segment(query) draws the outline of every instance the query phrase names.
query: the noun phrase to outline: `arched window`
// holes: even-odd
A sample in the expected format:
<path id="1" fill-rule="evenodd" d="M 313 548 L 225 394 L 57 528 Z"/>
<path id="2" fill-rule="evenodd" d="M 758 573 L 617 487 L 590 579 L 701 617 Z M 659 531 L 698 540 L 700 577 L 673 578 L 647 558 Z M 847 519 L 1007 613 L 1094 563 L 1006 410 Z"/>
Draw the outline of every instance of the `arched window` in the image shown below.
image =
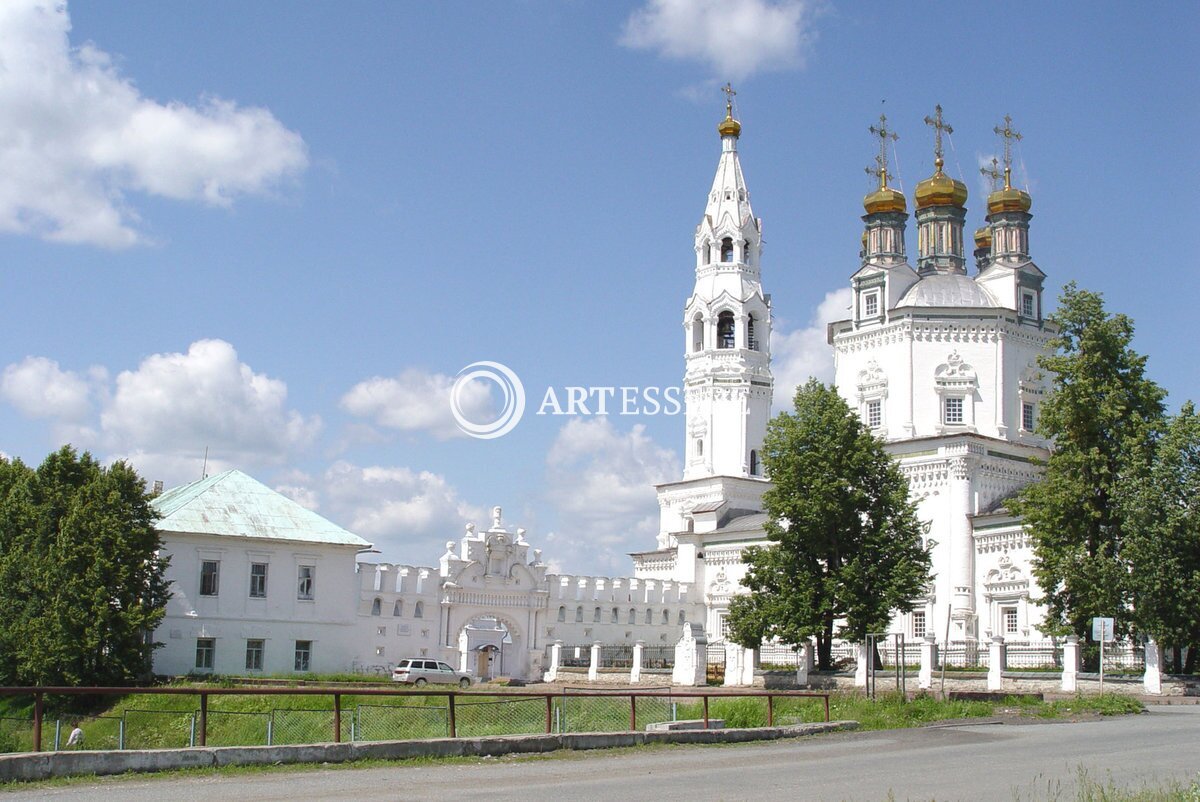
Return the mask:
<path id="1" fill-rule="evenodd" d="M 611 623 L 615 624 L 619 623 L 619 610 L 617 607 L 613 607 L 611 611 Z"/>
<path id="2" fill-rule="evenodd" d="M 759 475 L 758 455 L 756 450 L 750 450 L 749 471 L 750 475 L 755 476 Z"/>
<path id="3" fill-rule="evenodd" d="M 701 314 L 697 313 L 692 322 L 692 351 L 701 351 L 704 347 L 704 322 Z"/>
<path id="4" fill-rule="evenodd" d="M 578 606 L 575 613 L 575 623 L 582 623 L 584 616 L 583 606 Z"/>
<path id="5" fill-rule="evenodd" d="M 636 624 L 636 609 L 630 608 L 628 612 L 628 624 Z"/>
<path id="6" fill-rule="evenodd" d="M 734 249 L 732 239 L 728 237 L 721 240 L 721 262 L 725 263 L 732 262 Z"/>
<path id="7" fill-rule="evenodd" d="M 749 240 L 745 240 L 743 243 L 742 262 L 748 266 L 751 262 L 751 244 Z"/>
<path id="8" fill-rule="evenodd" d="M 566 610 L 565 606 L 560 606 L 557 618 L 558 622 L 566 622 Z"/>
<path id="9" fill-rule="evenodd" d="M 681 609 L 678 614 L 677 624 L 682 625 L 686 623 L 686 615 L 685 610 Z"/>
<path id="10" fill-rule="evenodd" d="M 593 623 L 600 623 L 601 621 L 602 613 L 601 608 L 597 606 L 594 610 Z"/>
<path id="11" fill-rule="evenodd" d="M 398 600 L 394 603 L 393 612 L 393 617 L 403 617 L 403 600 Z"/>
<path id="12" fill-rule="evenodd" d="M 704 452 L 703 443 L 703 438 L 696 438 L 694 442 L 695 448 L 695 453 L 697 457 L 702 457 Z"/>
<path id="13" fill-rule="evenodd" d="M 721 349 L 731 349 L 735 347 L 735 322 L 733 312 L 727 310 L 720 313 L 718 317 L 717 330 L 717 347 Z"/>
<path id="14" fill-rule="evenodd" d="M 423 618 L 423 602 L 418 601 L 415 606 L 414 613 L 414 618 Z"/>
<path id="15" fill-rule="evenodd" d="M 647 608 L 645 612 L 645 624 L 649 625 L 653 623 L 653 614 L 651 609 Z"/>
<path id="16" fill-rule="evenodd" d="M 758 343 L 755 328 L 755 318 L 753 314 L 749 314 L 747 321 L 747 347 L 751 350 L 758 350 Z"/>
<path id="17" fill-rule="evenodd" d="M 371 609 L 371 616 L 381 616 L 381 607 L 382 603 L 380 598 L 376 597 L 373 601 Z"/>
<path id="18" fill-rule="evenodd" d="M 662 613 L 662 624 L 667 625 L 670 623 L 670 619 L 669 610 L 664 609 Z"/>

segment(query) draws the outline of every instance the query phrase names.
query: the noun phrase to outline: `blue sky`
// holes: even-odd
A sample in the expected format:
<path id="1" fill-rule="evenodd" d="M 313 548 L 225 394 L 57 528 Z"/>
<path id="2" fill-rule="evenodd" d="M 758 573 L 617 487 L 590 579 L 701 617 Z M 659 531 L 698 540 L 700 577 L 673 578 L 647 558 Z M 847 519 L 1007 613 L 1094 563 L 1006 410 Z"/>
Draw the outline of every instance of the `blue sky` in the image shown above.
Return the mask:
<path id="1" fill-rule="evenodd" d="M 5 320 L 0 357 L 0 452 L 35 462 L 64 441 L 134 465 L 171 485 L 199 477 L 206 446 L 210 471 L 238 466 L 380 545 L 383 559 L 429 564 L 468 521 L 497 503 L 558 568 L 606 574 L 627 571 L 626 551 L 653 548 L 657 509 L 651 484 L 679 478 L 682 417 L 559 418 L 532 414 L 546 386 L 675 386 L 682 375 L 681 308 L 692 286 L 692 238 L 717 161 L 724 81 L 736 84 L 744 173 L 765 226 L 764 282 L 775 303 L 777 400 L 811 372 L 831 379 L 822 322 L 839 316 L 856 257 L 873 143 L 866 129 L 884 108 L 897 132 L 898 181 L 908 192 L 932 170 L 932 134 L 920 120 L 939 102 L 954 128 L 947 169 L 970 186 L 968 225 L 983 223 L 981 162 L 998 152 L 992 128 L 1008 113 L 1022 132 L 1016 177 L 1033 195 L 1032 251 L 1055 293 L 1067 280 L 1104 293 L 1110 308 L 1133 316 L 1152 376 L 1169 390 L 1171 407 L 1200 394 L 1191 330 L 1200 301 L 1194 245 L 1200 84 L 1190 55 L 1200 27 L 1195 4 L 975 3 L 809 3 L 778 0 L 463 3 L 271 2 L 129 0 L 105 5 L 12 0 L 0 11 L 0 271 Z M 497 360 L 517 371 L 532 399 L 524 420 L 510 435 L 489 442 L 458 436 L 444 403 L 452 376 L 475 360 Z"/>

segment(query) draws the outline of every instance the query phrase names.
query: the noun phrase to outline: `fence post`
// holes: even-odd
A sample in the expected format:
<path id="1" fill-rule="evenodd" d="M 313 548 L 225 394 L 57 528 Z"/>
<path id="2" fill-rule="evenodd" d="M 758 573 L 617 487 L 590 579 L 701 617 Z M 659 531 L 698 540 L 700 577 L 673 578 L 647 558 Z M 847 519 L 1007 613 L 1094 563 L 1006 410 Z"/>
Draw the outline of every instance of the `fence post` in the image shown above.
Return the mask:
<path id="1" fill-rule="evenodd" d="M 1065 638 L 1063 649 L 1063 665 L 1061 687 L 1062 691 L 1073 693 L 1077 691 L 1077 678 L 1080 668 L 1080 653 L 1078 636 L 1070 635 Z"/>
<path id="2" fill-rule="evenodd" d="M 33 752 L 41 752 L 42 738 L 43 698 L 42 694 L 39 692 L 34 694 L 35 703 L 34 708 L 33 735 Z"/>
<path id="3" fill-rule="evenodd" d="M 809 672 L 813 670 L 813 649 L 811 640 L 807 640 L 797 647 L 797 658 L 796 685 L 799 687 L 806 687 L 809 683 Z"/>
<path id="4" fill-rule="evenodd" d="M 641 679 L 641 670 L 642 670 L 645 641 L 638 640 L 634 643 L 630 677 L 630 683 L 635 684 L 639 683 Z"/>
<path id="5" fill-rule="evenodd" d="M 1147 694 L 1162 695 L 1162 676 L 1164 665 L 1163 652 L 1158 643 L 1151 639 L 1146 641 L 1144 648 L 1145 667 L 1143 681 L 1144 690 Z"/>
<path id="6" fill-rule="evenodd" d="M 59 751 L 61 742 L 61 719 L 56 717 L 55 723 L 54 746 L 54 751 Z"/>
<path id="7" fill-rule="evenodd" d="M 561 640 L 557 640 L 552 643 L 551 650 L 550 665 L 548 669 L 544 674 L 543 679 L 546 682 L 552 682 L 556 681 L 561 662 L 561 652 L 563 643 Z"/>
<path id="8" fill-rule="evenodd" d="M 545 721 L 546 725 L 546 733 L 550 735 L 553 731 L 553 696 L 550 694 L 546 694 L 546 717 Z"/>
<path id="9" fill-rule="evenodd" d="M 868 651 L 873 653 L 873 649 L 869 648 L 867 643 L 859 643 L 854 644 L 857 659 L 854 680 L 854 687 L 866 688 L 868 675 L 868 661 L 873 655 L 868 655 Z"/>
<path id="10" fill-rule="evenodd" d="M 1002 635 L 997 635 L 992 637 L 989 643 L 989 663 L 987 681 L 987 690 L 992 691 L 998 691 L 1002 689 L 1002 672 L 1005 668 L 1006 658 L 1006 646 Z"/>
<path id="11" fill-rule="evenodd" d="M 588 673 L 588 681 L 593 682 L 598 681 L 599 664 L 600 666 L 601 645 L 601 641 L 594 641 L 590 650 L 590 661 Z"/>
<path id="12" fill-rule="evenodd" d="M 449 720 L 450 738 L 457 738 L 456 713 L 456 693 L 451 691 L 448 695 L 448 706 Z"/>
<path id="13" fill-rule="evenodd" d="M 682 638 L 676 643 L 672 679 L 673 684 L 692 686 L 702 686 L 707 684 L 707 638 L 703 632 L 697 632 L 693 624 L 687 623 L 682 626 Z"/>
<path id="14" fill-rule="evenodd" d="M 704 719 L 704 728 L 705 730 L 709 729 L 709 697 L 707 694 L 703 697 Z"/>
<path id="15" fill-rule="evenodd" d="M 199 746 L 203 747 L 206 746 L 207 714 L 208 694 L 201 691 L 200 696 L 200 709 L 199 732 Z"/>
<path id="16" fill-rule="evenodd" d="M 124 712 L 119 720 L 118 729 L 118 750 L 125 750 L 125 719 Z"/>
<path id="17" fill-rule="evenodd" d="M 333 740 L 334 743 L 340 743 L 341 719 L 341 705 L 340 694 L 336 693 L 333 696 L 333 729 L 334 727 Z"/>
<path id="18" fill-rule="evenodd" d="M 919 689 L 928 690 L 932 688 L 933 671 L 937 660 L 937 645 L 935 636 L 928 634 L 921 641 L 920 664 L 918 682 Z"/>
<path id="19" fill-rule="evenodd" d="M 630 696 L 630 731 L 637 731 L 636 714 L 636 696 L 632 694 Z"/>
<path id="20" fill-rule="evenodd" d="M 724 645 L 724 651 L 725 667 L 723 685 L 727 687 L 737 687 L 744 685 L 744 665 L 747 649 L 731 641 L 727 641 Z"/>
<path id="21" fill-rule="evenodd" d="M 768 716 L 767 726 L 774 727 L 773 695 L 768 694 L 767 698 Z"/>

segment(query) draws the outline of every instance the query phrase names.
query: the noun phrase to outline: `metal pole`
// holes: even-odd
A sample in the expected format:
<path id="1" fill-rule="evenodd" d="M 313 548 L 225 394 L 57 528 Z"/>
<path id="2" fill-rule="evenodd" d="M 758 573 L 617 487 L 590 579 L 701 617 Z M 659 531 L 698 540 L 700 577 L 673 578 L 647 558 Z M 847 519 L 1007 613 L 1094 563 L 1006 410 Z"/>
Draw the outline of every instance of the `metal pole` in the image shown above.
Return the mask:
<path id="1" fill-rule="evenodd" d="M 457 738 L 455 697 L 456 696 L 455 692 L 448 693 L 448 706 L 449 720 L 450 738 Z"/>
<path id="2" fill-rule="evenodd" d="M 945 644 L 943 652 L 940 657 L 941 661 L 941 696 L 945 700 L 945 682 L 946 664 L 948 660 L 950 629 L 952 605 L 948 603 L 947 610 L 946 637 L 944 643 Z"/>
<path id="3" fill-rule="evenodd" d="M 826 723 L 830 721 L 830 707 L 829 694 L 825 694 L 824 697 L 825 719 Z"/>
<path id="4" fill-rule="evenodd" d="M 340 743 L 341 737 L 341 705 L 340 694 L 335 693 L 333 696 L 333 743 Z"/>
<path id="5" fill-rule="evenodd" d="M 768 694 L 767 698 L 768 720 L 768 726 L 773 728 L 774 724 L 773 696 Z"/>
<path id="6" fill-rule="evenodd" d="M 1101 629 L 1099 671 L 1099 690 L 1102 695 L 1104 691 L 1104 642 L 1105 644 L 1104 629 L 1102 625 Z"/>
<path id="7" fill-rule="evenodd" d="M 632 694 L 630 696 L 630 731 L 637 731 L 636 714 L 636 696 Z"/>
<path id="8" fill-rule="evenodd" d="M 549 734 L 553 732 L 553 696 L 550 694 L 546 694 L 546 714 L 545 719 L 546 733 Z"/>
<path id="9" fill-rule="evenodd" d="M 61 742 L 61 719 L 56 719 L 55 722 L 54 747 L 54 751 L 59 751 Z"/>
<path id="10" fill-rule="evenodd" d="M 125 718 L 123 714 L 119 720 L 118 729 L 118 750 L 125 750 Z"/>
<path id="11" fill-rule="evenodd" d="M 42 738 L 43 698 L 40 692 L 34 694 L 35 701 L 34 710 L 33 733 L 33 752 L 41 752 Z"/>
<path id="12" fill-rule="evenodd" d="M 704 729 L 709 729 L 709 696 L 705 695 L 703 698 L 704 718 Z"/>
<path id="13" fill-rule="evenodd" d="M 206 746 L 207 715 L 208 697 L 208 693 L 200 692 L 200 708 L 199 733 L 199 746 L 203 747 Z"/>

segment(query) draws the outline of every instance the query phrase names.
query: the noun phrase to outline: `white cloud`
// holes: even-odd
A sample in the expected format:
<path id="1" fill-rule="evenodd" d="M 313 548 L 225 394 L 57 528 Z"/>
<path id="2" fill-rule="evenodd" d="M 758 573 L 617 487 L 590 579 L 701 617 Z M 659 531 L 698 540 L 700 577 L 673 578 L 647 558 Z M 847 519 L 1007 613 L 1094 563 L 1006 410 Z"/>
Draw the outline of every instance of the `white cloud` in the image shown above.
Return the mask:
<path id="1" fill-rule="evenodd" d="M 654 485 L 679 478 L 682 470 L 676 452 L 659 446 L 647 436 L 644 425 L 636 425 L 627 433 L 618 432 L 606 417 L 590 419 L 573 418 L 562 427 L 547 456 L 548 498 L 557 510 L 558 529 L 545 537 L 546 557 L 554 568 L 562 567 L 562 560 L 573 557 L 580 570 L 624 575 L 629 572 L 628 552 L 654 548 L 659 516 Z"/>
<path id="2" fill-rule="evenodd" d="M 23 415 L 30 418 L 57 418 L 71 422 L 83 420 L 91 411 L 91 391 L 86 378 L 74 372 L 62 370 L 57 362 L 43 357 L 30 356 L 19 363 L 8 365 L 0 376 L 0 396 L 14 407 Z"/>
<path id="3" fill-rule="evenodd" d="M 791 401 L 797 387 L 813 377 L 827 383 L 833 380 L 833 351 L 827 340 L 827 325 L 832 322 L 847 319 L 853 299 L 851 288 L 841 288 L 827 293 L 807 326 L 785 334 L 780 328 L 773 331 L 771 346 L 772 352 L 772 368 L 775 381 L 775 408 L 790 409 Z"/>
<path id="4" fill-rule="evenodd" d="M 379 426 L 404 431 L 428 431 L 440 440 L 465 436 L 456 423 L 451 410 L 450 395 L 455 378 L 410 367 L 395 378 L 373 377 L 355 385 L 341 399 L 340 406 L 350 414 L 371 420 Z M 493 420 L 496 414 L 493 409 L 490 383 L 478 380 L 464 383 L 459 393 L 460 407 L 468 420 L 480 422 Z"/>
<path id="5" fill-rule="evenodd" d="M 205 450 L 209 449 L 208 474 L 230 467 L 251 468 L 278 463 L 311 445 L 322 427 L 319 416 L 307 417 L 287 407 L 287 384 L 256 372 L 240 360 L 232 345 L 219 339 L 193 342 L 186 353 L 163 353 L 147 356 L 135 370 L 122 371 L 113 382 L 103 368 L 91 368 L 85 376 L 61 369 L 57 363 L 43 357 L 31 357 L 6 367 L 0 377 L 0 396 L 26 417 L 52 419 L 55 439 L 131 461 L 145 477 L 175 483 L 201 478 Z"/>
<path id="6" fill-rule="evenodd" d="M 627 47 L 656 51 L 668 58 L 697 61 L 706 65 L 723 80 L 741 80 L 758 71 L 802 67 L 815 33 L 811 25 L 814 6 L 807 0 L 649 0 L 645 6 L 633 12 L 626 22 L 620 42 Z"/>
<path id="7" fill-rule="evenodd" d="M 0 87 L 0 231 L 35 234 L 50 240 L 124 248 L 145 239 L 138 229 L 139 218 L 126 193 L 140 193 L 225 207 L 241 195 L 265 193 L 307 168 L 305 142 L 264 108 L 244 107 L 217 97 L 204 97 L 195 106 L 178 102 L 160 103 L 142 96 L 132 81 L 121 74 L 108 54 L 89 42 L 72 49 L 68 37 L 71 26 L 65 4 L 56 0 L 8 0 L 0 5 L 0 61 L 4 73 Z"/>

